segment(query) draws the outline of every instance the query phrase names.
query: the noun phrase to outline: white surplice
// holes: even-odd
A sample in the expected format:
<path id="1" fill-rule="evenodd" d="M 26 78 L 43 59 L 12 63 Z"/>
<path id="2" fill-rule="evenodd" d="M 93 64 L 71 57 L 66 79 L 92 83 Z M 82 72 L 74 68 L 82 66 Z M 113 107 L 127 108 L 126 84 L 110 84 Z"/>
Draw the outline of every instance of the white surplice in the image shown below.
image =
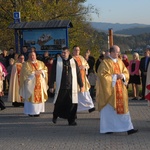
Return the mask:
<path id="1" fill-rule="evenodd" d="M 85 92 L 78 92 L 78 107 L 77 112 L 88 110 L 95 107 L 94 106 L 94 105 L 91 97 L 89 91 Z"/>

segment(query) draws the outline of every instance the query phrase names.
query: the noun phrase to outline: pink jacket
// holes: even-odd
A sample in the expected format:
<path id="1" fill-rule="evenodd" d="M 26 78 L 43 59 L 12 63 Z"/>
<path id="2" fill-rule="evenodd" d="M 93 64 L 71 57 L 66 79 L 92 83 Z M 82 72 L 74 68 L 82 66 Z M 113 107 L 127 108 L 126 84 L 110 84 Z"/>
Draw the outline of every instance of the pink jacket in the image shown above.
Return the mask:
<path id="1" fill-rule="evenodd" d="M 129 64 L 129 71 L 130 75 L 139 75 L 140 71 L 139 68 L 140 64 L 140 60 L 136 60 L 135 67 L 135 69 L 132 73 L 131 69 L 132 71 L 132 64 L 134 61 L 135 60 L 131 60 Z"/>

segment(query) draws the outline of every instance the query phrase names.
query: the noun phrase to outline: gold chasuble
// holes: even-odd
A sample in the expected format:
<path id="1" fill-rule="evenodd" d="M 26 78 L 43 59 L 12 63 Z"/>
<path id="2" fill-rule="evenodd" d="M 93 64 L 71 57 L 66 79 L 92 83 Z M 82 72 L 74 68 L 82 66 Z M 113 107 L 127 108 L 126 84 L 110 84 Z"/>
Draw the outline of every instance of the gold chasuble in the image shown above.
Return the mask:
<path id="1" fill-rule="evenodd" d="M 123 63 L 121 59 L 118 59 L 116 63 L 110 58 L 105 58 L 101 63 L 98 69 L 98 74 L 97 72 L 98 79 L 96 85 L 96 100 L 98 103 L 98 109 L 99 111 L 108 104 L 109 104 L 116 110 L 117 114 L 124 114 L 128 112 L 128 94 L 126 86 L 125 82 L 126 83 L 127 83 L 129 79 L 129 73 L 127 69 Z M 124 83 L 121 79 L 117 80 L 115 86 L 112 85 L 113 79 L 112 81 L 112 76 L 116 74 L 123 74 L 125 77 L 125 81 Z M 108 88 L 103 88 L 103 87 L 107 87 Z"/>
<path id="2" fill-rule="evenodd" d="M 28 83 L 27 82 L 34 80 L 33 84 L 35 84 L 33 89 L 34 90 L 29 92 L 31 92 L 31 96 L 28 99 L 29 102 L 36 103 L 36 104 L 44 102 L 48 99 L 47 91 L 48 87 L 47 85 L 48 81 L 47 68 L 44 64 L 43 62 L 37 60 L 35 61 L 37 62 L 33 63 L 29 61 L 28 61 L 24 63 L 21 71 L 20 80 L 20 87 L 22 90 L 24 85 L 25 87 Z M 43 72 L 43 74 L 35 75 L 35 71 L 39 71 L 37 70 L 42 70 Z M 33 86 L 32 84 L 31 86 Z M 22 95 L 24 95 L 23 93 Z"/>
<path id="3" fill-rule="evenodd" d="M 20 85 L 20 74 L 22 67 L 23 64 L 18 62 L 19 63 L 15 63 L 12 68 L 10 80 L 9 84 L 9 88 L 8 101 L 17 102 L 23 102 L 23 100 L 19 93 Z"/>
<path id="4" fill-rule="evenodd" d="M 20 74 L 22 66 L 22 63 L 16 63 L 17 72 L 18 80 L 18 84 L 20 87 Z M 21 102 L 23 102 L 23 99 L 21 95 L 20 98 Z"/>
<path id="5" fill-rule="evenodd" d="M 22 66 L 22 63 L 16 63 L 17 73 L 18 79 L 18 83 L 20 86 L 20 74 Z"/>

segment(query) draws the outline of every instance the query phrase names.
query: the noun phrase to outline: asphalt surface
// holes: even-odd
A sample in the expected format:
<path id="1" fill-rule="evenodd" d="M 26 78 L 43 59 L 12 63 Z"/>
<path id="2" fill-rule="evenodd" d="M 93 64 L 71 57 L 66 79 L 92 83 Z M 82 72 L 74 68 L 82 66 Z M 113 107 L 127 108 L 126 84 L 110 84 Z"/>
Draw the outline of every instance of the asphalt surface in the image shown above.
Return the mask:
<path id="1" fill-rule="evenodd" d="M 41 114 L 40 117 L 30 117 L 23 114 L 23 107 L 13 107 L 11 103 L 7 101 L 7 96 L 2 98 L 6 105 L 6 109 L 0 112 L 0 150 L 150 150 L 150 107 L 147 106 L 147 101 L 129 101 L 129 105 L 130 111 L 131 116 L 134 127 L 139 129 L 139 132 L 128 136 L 126 132 L 118 133 L 114 133 L 109 135 L 107 134 L 99 134 L 99 112 L 97 111 L 90 113 L 88 111 L 77 113 L 77 126 L 68 126 L 67 120 L 62 119 L 58 118 L 57 124 L 52 124 L 52 118 L 53 106 L 52 99 L 49 99 L 46 103 L 46 112 Z"/>

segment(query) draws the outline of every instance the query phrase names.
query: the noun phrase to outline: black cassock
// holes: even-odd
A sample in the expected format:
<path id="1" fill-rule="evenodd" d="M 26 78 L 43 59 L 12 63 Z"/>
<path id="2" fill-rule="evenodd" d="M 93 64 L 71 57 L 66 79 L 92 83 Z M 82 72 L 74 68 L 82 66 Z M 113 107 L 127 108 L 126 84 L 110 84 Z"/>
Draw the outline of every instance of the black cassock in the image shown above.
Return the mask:
<path id="1" fill-rule="evenodd" d="M 73 104 L 72 101 L 72 77 L 73 75 L 71 71 L 70 62 L 71 57 L 70 55 L 68 60 L 66 60 L 62 59 L 63 63 L 62 77 L 61 80 L 60 88 L 56 102 L 54 108 L 53 114 L 53 118 L 61 117 L 60 118 L 68 119 L 68 122 L 71 123 L 75 121 L 77 109 L 77 104 Z M 58 60 L 54 61 L 53 67 L 52 69 L 50 82 L 49 86 L 50 88 L 54 88 L 54 83 L 56 80 L 56 67 L 57 61 Z M 81 77 L 79 68 L 78 67 L 77 63 L 75 60 L 76 65 L 77 79 L 77 81 L 80 87 L 84 86 L 83 85 Z M 58 71 L 57 73 L 59 73 Z"/>

